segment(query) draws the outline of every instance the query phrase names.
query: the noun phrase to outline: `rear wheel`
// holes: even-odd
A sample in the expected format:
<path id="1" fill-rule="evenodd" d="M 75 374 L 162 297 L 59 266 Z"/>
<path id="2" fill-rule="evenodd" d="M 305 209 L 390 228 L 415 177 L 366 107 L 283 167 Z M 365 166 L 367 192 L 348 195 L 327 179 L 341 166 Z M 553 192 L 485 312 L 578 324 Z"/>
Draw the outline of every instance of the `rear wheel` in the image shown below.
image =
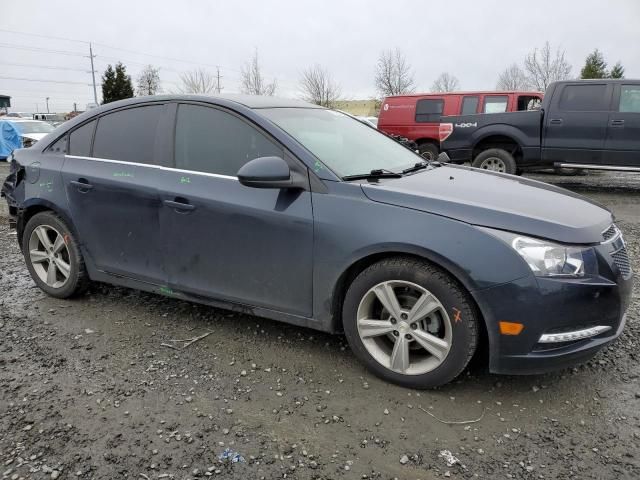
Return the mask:
<path id="1" fill-rule="evenodd" d="M 478 339 L 478 329 L 477 316 L 467 293 L 448 274 L 428 263 L 417 259 L 399 257 L 378 262 L 365 270 L 353 281 L 346 295 L 343 310 L 343 323 L 346 336 L 355 355 L 375 374 L 386 380 L 412 388 L 431 388 L 450 382 L 463 371 L 475 351 Z"/>
<path id="2" fill-rule="evenodd" d="M 439 153 L 439 148 L 435 145 L 431 143 L 423 143 L 418 146 L 419 153 L 425 160 L 429 161 L 433 161 L 437 160 Z"/>
<path id="3" fill-rule="evenodd" d="M 511 154 L 505 150 L 498 148 L 491 148 L 483 151 L 476 156 L 472 164 L 473 167 L 502 173 L 515 174 L 517 169 L 515 160 Z"/>
<path id="4" fill-rule="evenodd" d="M 22 243 L 22 249 L 28 269 L 37 286 L 50 295 L 59 298 L 67 298 L 85 290 L 89 282 L 83 259 L 77 241 L 71 231 L 63 220 L 52 212 L 42 212 L 35 215 L 28 221 L 23 234 Z"/>

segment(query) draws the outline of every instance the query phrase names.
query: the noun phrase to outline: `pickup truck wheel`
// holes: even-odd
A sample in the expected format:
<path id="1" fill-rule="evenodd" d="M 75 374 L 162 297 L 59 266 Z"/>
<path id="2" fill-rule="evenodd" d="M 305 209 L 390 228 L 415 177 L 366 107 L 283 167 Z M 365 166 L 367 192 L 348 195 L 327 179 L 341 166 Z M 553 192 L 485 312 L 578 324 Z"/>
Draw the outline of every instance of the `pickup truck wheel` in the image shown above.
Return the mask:
<path id="1" fill-rule="evenodd" d="M 429 161 L 433 161 L 437 160 L 439 154 L 439 150 L 437 146 L 433 144 L 429 143 L 421 143 L 418 148 L 420 154 L 425 160 Z"/>
<path id="2" fill-rule="evenodd" d="M 491 148 L 483 151 L 477 155 L 472 164 L 473 167 L 488 170 L 511 174 L 516 174 L 517 168 L 515 160 L 511 154 L 505 150 L 497 148 Z"/>

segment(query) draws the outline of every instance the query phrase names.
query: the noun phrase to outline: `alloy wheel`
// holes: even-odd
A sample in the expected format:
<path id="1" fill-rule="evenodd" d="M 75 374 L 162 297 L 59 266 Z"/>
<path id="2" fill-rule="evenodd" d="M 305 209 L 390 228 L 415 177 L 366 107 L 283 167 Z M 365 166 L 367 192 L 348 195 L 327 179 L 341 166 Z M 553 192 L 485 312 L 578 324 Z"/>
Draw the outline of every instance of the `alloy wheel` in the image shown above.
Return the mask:
<path id="1" fill-rule="evenodd" d="M 53 288 L 62 288 L 68 281 L 71 271 L 71 264 L 69 251 L 64 238 L 56 229 L 48 225 L 39 225 L 32 231 L 29 241 L 29 259 L 35 272 L 40 280 Z"/>
<path id="2" fill-rule="evenodd" d="M 451 348 L 452 340 L 452 331 L 451 322 L 442 304 L 435 295 L 419 285 L 407 281 L 393 280 L 380 283 L 373 287 L 363 296 L 357 311 L 357 327 L 360 338 L 367 351 L 377 362 L 395 372 L 407 375 L 420 375 L 432 371 L 444 362 Z"/>

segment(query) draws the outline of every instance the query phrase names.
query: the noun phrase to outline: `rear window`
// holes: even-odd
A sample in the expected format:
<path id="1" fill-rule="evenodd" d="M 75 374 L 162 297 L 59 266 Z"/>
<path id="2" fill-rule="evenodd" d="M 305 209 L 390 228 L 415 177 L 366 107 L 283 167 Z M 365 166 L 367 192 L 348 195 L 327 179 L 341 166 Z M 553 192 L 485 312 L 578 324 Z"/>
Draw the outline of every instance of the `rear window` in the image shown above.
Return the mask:
<path id="1" fill-rule="evenodd" d="M 463 98 L 461 113 L 461 115 L 476 114 L 479 101 L 478 96 L 468 96 Z"/>
<path id="2" fill-rule="evenodd" d="M 443 111 L 444 100 L 440 99 L 422 99 L 417 101 L 416 108 L 416 115 L 415 120 L 420 123 L 431 122 L 439 122 Z"/>
<path id="3" fill-rule="evenodd" d="M 580 85 L 568 85 L 564 87 L 559 101 L 558 108 L 563 111 L 608 111 L 608 101 L 606 94 L 607 84 L 584 84 Z"/>
<path id="4" fill-rule="evenodd" d="M 485 96 L 483 106 L 483 113 L 503 113 L 507 111 L 508 101 L 508 96 L 504 95 L 500 95 L 498 96 Z"/>
<path id="5" fill-rule="evenodd" d="M 619 112 L 625 112 L 640 113 L 640 85 L 623 85 L 621 88 L 619 108 Z"/>
<path id="6" fill-rule="evenodd" d="M 100 118 L 97 126 L 93 148 L 93 157 L 147 164 L 153 164 L 154 145 L 157 126 L 163 109 L 163 105 L 154 105 L 127 109 L 108 114 Z"/>

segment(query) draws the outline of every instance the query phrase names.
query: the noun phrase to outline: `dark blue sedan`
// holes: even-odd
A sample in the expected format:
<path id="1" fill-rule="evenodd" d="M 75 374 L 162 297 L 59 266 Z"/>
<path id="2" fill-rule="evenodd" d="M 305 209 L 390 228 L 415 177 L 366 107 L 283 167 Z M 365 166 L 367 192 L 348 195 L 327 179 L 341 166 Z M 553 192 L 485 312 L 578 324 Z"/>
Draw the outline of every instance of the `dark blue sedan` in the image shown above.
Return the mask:
<path id="1" fill-rule="evenodd" d="M 632 275 L 624 241 L 608 210 L 566 190 L 517 177 L 428 161 L 372 128 L 344 114 L 298 101 L 258 97 L 158 96 L 111 103 L 81 115 L 52 132 L 30 149 L 16 150 L 11 157 L 12 171 L 3 188 L 29 271 L 38 287 L 54 297 L 65 298 L 83 291 L 91 280 L 126 286 L 257 315 L 330 332 L 344 332 L 356 356 L 377 375 L 401 385 L 423 388 L 446 384 L 461 373 L 481 345 L 489 351 L 490 371 L 504 373 L 540 372 L 582 361 L 619 336 L 624 326 Z"/>

